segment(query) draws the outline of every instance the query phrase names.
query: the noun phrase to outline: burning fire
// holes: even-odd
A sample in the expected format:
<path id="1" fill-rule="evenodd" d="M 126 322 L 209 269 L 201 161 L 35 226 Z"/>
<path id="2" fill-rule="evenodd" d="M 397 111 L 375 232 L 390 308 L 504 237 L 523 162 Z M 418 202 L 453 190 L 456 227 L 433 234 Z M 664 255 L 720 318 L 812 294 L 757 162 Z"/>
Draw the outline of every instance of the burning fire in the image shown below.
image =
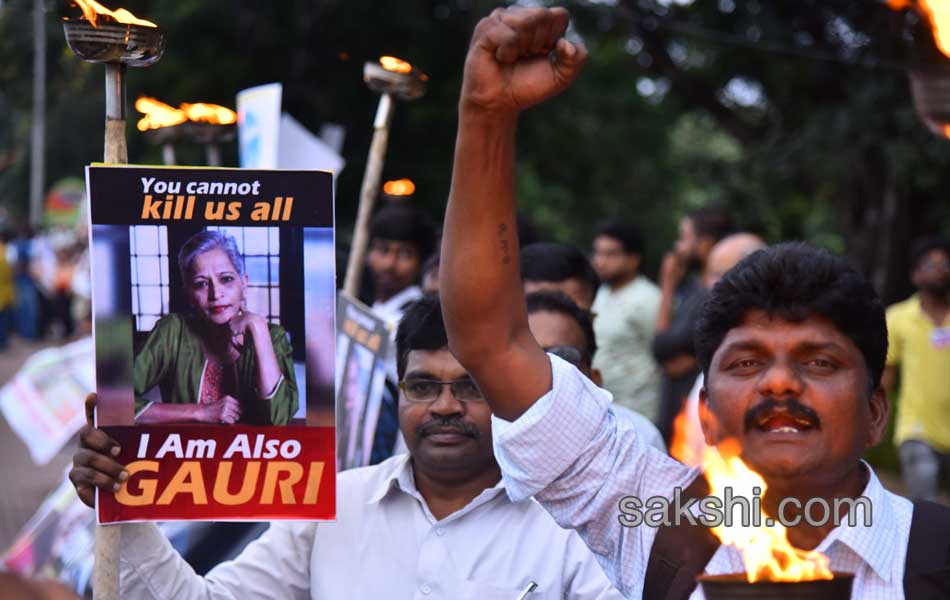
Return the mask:
<path id="1" fill-rule="evenodd" d="M 833 578 L 827 556 L 817 551 L 803 551 L 792 546 L 788 539 L 786 528 L 777 522 L 771 527 L 764 525 L 767 515 L 763 514 L 760 527 L 746 526 L 738 519 L 733 519 L 730 527 L 722 525 L 711 529 L 722 543 L 734 546 L 742 553 L 747 579 L 750 583 L 762 580 L 771 581 L 804 581 Z M 735 439 L 724 440 L 717 448 L 705 445 L 698 417 L 689 412 L 697 407 L 687 402 L 674 423 L 674 435 L 670 447 L 671 455 L 687 465 L 701 468 L 710 486 L 710 495 L 724 500 L 726 488 L 730 488 L 732 497 L 763 498 L 767 488 L 763 478 L 739 459 L 740 447 Z"/>
<path id="2" fill-rule="evenodd" d="M 389 71 L 406 74 L 410 73 L 412 70 L 412 65 L 398 58 L 390 56 L 384 56 L 379 59 L 380 66 Z"/>
<path id="3" fill-rule="evenodd" d="M 833 578 L 827 556 L 817 551 L 803 551 L 793 547 L 788 540 L 786 528 L 777 522 L 774 526 L 746 527 L 734 520 L 731 527 L 722 526 L 713 528 L 713 532 L 723 543 L 737 547 L 742 554 L 749 583 L 761 580 L 772 581 L 804 581 Z M 731 487 L 733 496 L 755 497 L 755 488 L 759 488 L 759 496 L 764 495 L 767 487 L 761 476 L 749 468 L 738 456 L 740 446 L 733 440 L 725 440 L 717 449 L 705 448 L 703 452 L 702 467 L 710 486 L 710 494 L 723 499 L 726 487 Z"/>
<path id="4" fill-rule="evenodd" d="M 177 109 L 154 98 L 144 96 L 137 99 L 135 103 L 135 109 L 145 115 L 136 125 L 139 130 L 144 131 L 177 125 L 187 121 L 226 125 L 235 123 L 237 119 L 236 113 L 228 108 L 216 104 L 200 103 L 183 103 Z"/>
<path id="5" fill-rule="evenodd" d="M 944 0 L 887 0 L 888 6 L 895 10 L 902 10 L 908 8 L 912 8 L 927 18 L 933 31 L 935 40 L 938 47 L 943 54 L 950 57 L 950 4 Z"/>
<path id="6" fill-rule="evenodd" d="M 110 17 L 118 23 L 136 25 L 147 27 L 158 27 L 155 23 L 135 17 L 132 13 L 125 9 L 121 8 L 113 11 L 105 7 L 94 0 L 73 0 L 74 4 L 78 6 L 81 10 L 85 19 L 94 27 L 98 27 L 97 20 L 100 15 Z"/>
<path id="7" fill-rule="evenodd" d="M 232 110 L 220 105 L 205 103 L 181 103 L 180 108 L 185 114 L 189 121 L 225 125 L 236 123 L 237 119 L 237 114 Z"/>
<path id="8" fill-rule="evenodd" d="M 184 112 L 153 98 L 143 96 L 137 99 L 135 103 L 135 109 L 145 115 L 137 124 L 138 131 L 144 131 L 177 125 L 187 121 L 187 117 Z"/>
<path id="9" fill-rule="evenodd" d="M 699 411 L 705 409 L 704 405 L 693 402 L 690 397 L 683 404 L 683 408 L 675 418 L 673 425 L 673 436 L 670 446 L 670 455 L 685 465 L 692 467 L 698 467 L 702 465 L 703 451 L 706 445 L 699 418 Z"/>
<path id="10" fill-rule="evenodd" d="M 409 179 L 400 179 L 386 182 L 383 187 L 384 193 L 391 196 L 411 196 L 415 191 L 415 184 Z"/>

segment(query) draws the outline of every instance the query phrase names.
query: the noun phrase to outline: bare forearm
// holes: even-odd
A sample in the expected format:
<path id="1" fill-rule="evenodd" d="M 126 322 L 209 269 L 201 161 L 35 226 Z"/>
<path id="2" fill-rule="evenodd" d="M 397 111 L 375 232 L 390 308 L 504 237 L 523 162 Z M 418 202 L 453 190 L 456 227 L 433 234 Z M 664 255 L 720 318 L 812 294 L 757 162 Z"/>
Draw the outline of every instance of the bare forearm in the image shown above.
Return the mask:
<path id="1" fill-rule="evenodd" d="M 660 333 L 668 330 L 671 324 L 672 309 L 673 297 L 675 293 L 675 288 L 671 288 L 667 286 L 663 286 L 661 300 L 656 322 L 656 332 Z"/>
<path id="2" fill-rule="evenodd" d="M 551 365 L 530 333 L 520 278 L 514 200 L 515 132 L 518 113 L 566 89 L 577 75 L 586 57 L 586 50 L 563 39 L 569 19 L 564 9 L 533 9 L 497 10 L 477 25 L 466 59 L 460 102 L 459 125 L 449 203 L 444 226 L 440 278 L 443 312 L 450 349 L 473 377 L 497 416 L 509 420 L 516 419 L 551 387 Z"/>
<path id="3" fill-rule="evenodd" d="M 501 119 L 471 115 L 463 107 L 460 118 L 452 183 L 443 234 L 440 292 L 446 311 L 446 324 L 452 349 L 459 356 L 477 355 L 484 345 L 495 347 L 508 344 L 518 323 L 527 323 L 520 290 L 517 239 L 514 204 L 514 157 L 516 116 Z"/>
<path id="4" fill-rule="evenodd" d="M 171 423 L 196 422 L 204 422 L 206 419 L 204 415 L 203 407 L 199 404 L 176 404 L 156 402 L 147 407 L 144 412 L 136 418 L 136 424 L 141 425 L 149 425 Z"/>
<path id="5" fill-rule="evenodd" d="M 461 108 L 452 187 L 444 229 L 440 288 L 450 347 L 460 361 L 475 378 L 496 414 L 508 420 L 516 419 L 550 388 L 550 367 L 545 356 L 530 335 L 520 277 L 518 240 L 515 221 L 514 188 L 515 116 L 496 118 L 470 113 Z M 511 385 L 514 375 L 518 380 L 518 385 Z"/>

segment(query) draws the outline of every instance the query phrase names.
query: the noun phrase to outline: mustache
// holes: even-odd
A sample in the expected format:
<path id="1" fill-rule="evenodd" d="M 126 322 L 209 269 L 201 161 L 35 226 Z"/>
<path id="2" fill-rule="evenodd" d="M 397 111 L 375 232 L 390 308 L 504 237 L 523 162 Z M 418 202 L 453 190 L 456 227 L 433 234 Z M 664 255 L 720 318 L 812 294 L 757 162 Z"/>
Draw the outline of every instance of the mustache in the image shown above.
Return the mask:
<path id="1" fill-rule="evenodd" d="M 431 435 L 439 430 L 450 429 L 455 430 L 462 434 L 476 439 L 480 437 L 481 433 L 474 425 L 457 416 L 436 416 L 430 420 L 416 427 L 416 434 L 420 437 Z"/>
<path id="2" fill-rule="evenodd" d="M 814 423 L 816 428 L 821 428 L 821 420 L 817 413 L 809 407 L 801 403 L 798 399 L 794 397 L 782 400 L 778 400 L 773 397 L 768 397 L 760 403 L 748 410 L 745 415 L 744 420 L 744 426 L 746 431 L 752 429 L 763 417 L 775 412 L 781 412 L 793 418 L 798 418 L 810 421 Z M 783 409 L 780 411 L 776 409 Z"/>

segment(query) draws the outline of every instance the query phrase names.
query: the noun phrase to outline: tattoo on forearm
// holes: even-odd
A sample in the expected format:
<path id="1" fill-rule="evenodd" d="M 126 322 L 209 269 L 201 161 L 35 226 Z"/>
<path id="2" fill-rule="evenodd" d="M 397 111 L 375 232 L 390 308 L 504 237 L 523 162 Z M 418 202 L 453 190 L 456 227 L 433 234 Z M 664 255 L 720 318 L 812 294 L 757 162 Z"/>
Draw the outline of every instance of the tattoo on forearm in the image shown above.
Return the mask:
<path id="1" fill-rule="evenodd" d="M 508 227 L 504 222 L 498 225 L 498 234 L 500 242 L 500 246 L 502 251 L 502 263 L 506 265 L 510 264 L 510 247 L 507 235 Z"/>

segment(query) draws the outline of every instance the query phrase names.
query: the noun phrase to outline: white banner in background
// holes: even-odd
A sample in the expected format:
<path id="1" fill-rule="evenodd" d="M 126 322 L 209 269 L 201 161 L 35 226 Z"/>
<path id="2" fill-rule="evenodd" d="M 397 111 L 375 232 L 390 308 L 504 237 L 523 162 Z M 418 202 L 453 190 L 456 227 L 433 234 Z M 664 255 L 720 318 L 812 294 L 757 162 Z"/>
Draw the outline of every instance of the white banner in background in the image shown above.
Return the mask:
<path id="1" fill-rule="evenodd" d="M 240 168 L 273 169 L 278 167 L 278 141 L 280 129 L 282 93 L 282 86 L 279 82 L 246 89 L 238 92 L 236 102 L 238 117 L 238 135 L 240 164 Z"/>
<path id="2" fill-rule="evenodd" d="M 289 114 L 284 113 L 281 118 L 278 148 L 278 168 L 300 170 L 320 170 L 332 172 L 335 181 L 345 164 L 345 160 L 324 141 L 312 133 Z"/>

